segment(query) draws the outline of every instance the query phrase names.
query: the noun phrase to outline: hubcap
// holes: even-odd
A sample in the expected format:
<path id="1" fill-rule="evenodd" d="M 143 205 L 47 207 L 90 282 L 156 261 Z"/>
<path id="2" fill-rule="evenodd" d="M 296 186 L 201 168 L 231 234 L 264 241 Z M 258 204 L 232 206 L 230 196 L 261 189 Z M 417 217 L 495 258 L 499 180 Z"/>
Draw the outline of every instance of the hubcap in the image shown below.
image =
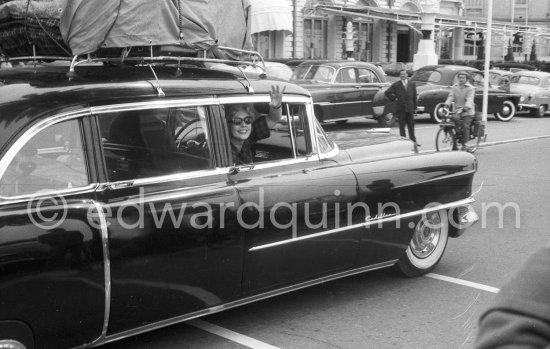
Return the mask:
<path id="1" fill-rule="evenodd" d="M 428 213 L 416 226 L 414 234 L 410 244 L 411 251 L 416 257 L 421 259 L 429 257 L 435 250 L 439 242 L 441 234 L 441 220 L 438 213 Z"/>
<path id="2" fill-rule="evenodd" d="M 505 105 L 507 104 L 503 105 L 503 107 L 501 111 L 501 114 L 504 116 L 508 116 L 511 112 L 511 108 L 507 105 Z"/>

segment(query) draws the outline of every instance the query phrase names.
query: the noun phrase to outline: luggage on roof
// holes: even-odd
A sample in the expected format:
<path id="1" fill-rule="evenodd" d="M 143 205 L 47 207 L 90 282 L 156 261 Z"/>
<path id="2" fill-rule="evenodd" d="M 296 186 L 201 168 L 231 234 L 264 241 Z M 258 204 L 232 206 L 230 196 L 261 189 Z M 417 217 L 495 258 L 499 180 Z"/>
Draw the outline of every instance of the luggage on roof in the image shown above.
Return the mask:
<path id="1" fill-rule="evenodd" d="M 249 5 L 247 0 L 60 0 L 0 0 L 0 53 L 7 57 L 39 55 L 64 56 L 92 54 L 101 49 L 137 47 L 144 46 L 168 46 L 190 49 L 211 51 L 214 56 L 220 56 L 217 46 L 222 46 L 248 50 L 252 49 L 248 19 Z"/>

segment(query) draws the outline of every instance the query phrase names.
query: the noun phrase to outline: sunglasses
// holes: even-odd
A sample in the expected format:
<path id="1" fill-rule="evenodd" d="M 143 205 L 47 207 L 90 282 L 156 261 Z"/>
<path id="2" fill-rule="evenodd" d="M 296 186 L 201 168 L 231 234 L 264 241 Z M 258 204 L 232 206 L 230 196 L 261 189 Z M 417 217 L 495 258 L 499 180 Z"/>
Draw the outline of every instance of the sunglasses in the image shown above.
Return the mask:
<path id="1" fill-rule="evenodd" d="M 242 125 L 243 121 L 245 125 L 249 125 L 252 123 L 253 119 L 252 117 L 245 117 L 244 119 L 238 118 L 233 118 L 229 121 L 233 124 L 237 126 Z"/>

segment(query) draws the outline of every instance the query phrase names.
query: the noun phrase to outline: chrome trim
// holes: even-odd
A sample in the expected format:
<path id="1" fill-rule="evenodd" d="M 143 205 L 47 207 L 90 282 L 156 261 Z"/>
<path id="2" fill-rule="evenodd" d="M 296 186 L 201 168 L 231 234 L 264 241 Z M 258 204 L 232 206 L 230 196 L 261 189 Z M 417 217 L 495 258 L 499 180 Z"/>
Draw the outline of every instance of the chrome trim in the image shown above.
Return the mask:
<path id="1" fill-rule="evenodd" d="M 372 100 L 368 101 L 357 100 L 359 101 L 343 102 L 335 102 L 337 103 L 329 102 L 323 102 L 315 103 L 315 105 L 323 106 L 326 105 L 340 105 L 351 104 L 355 104 L 371 102 L 372 102 Z"/>
<path id="2" fill-rule="evenodd" d="M 416 110 L 419 112 L 423 112 L 425 111 L 425 107 L 423 106 L 417 106 Z"/>
<path id="3" fill-rule="evenodd" d="M 100 223 L 103 254 L 105 286 L 105 300 L 104 319 L 102 332 L 100 336 L 89 345 L 92 346 L 97 345 L 104 342 L 107 335 L 110 314 L 111 302 L 111 275 L 110 271 L 111 267 L 110 260 L 108 231 L 106 218 L 101 205 L 99 202 L 93 201 Z"/>
<path id="4" fill-rule="evenodd" d="M 253 247 L 248 250 L 250 252 L 273 247 L 287 244 L 333 234 L 348 230 L 364 227 L 368 229 L 370 226 L 399 220 L 421 215 L 424 215 L 428 213 L 441 210 L 469 204 L 476 201 L 471 196 L 470 198 L 461 200 L 446 204 L 444 204 L 407 213 L 391 216 L 383 216 L 380 218 L 375 218 L 366 222 L 355 224 L 340 228 L 337 228 L 318 233 L 308 235 L 275 242 L 263 245 Z"/>
<path id="5" fill-rule="evenodd" d="M 529 104 L 519 103 L 518 106 L 522 108 L 537 108 L 537 105 L 535 104 Z"/>
<path id="6" fill-rule="evenodd" d="M 137 179 L 131 180 L 134 186 L 148 185 L 168 182 L 184 180 L 209 176 L 219 175 L 227 173 L 227 169 L 223 168 L 216 168 L 212 169 L 188 172 L 166 175 L 151 177 Z M 104 186 L 117 190 L 116 186 L 120 183 L 121 185 L 129 181 L 126 180 L 113 182 L 101 183 L 100 186 Z"/>
<path id="7" fill-rule="evenodd" d="M 81 193 L 85 193 L 93 191 L 99 186 L 95 183 L 82 187 L 66 189 L 53 190 L 49 192 L 37 193 L 31 193 L 23 195 L 11 196 L 6 197 L 4 196 L 0 196 L 0 206 L 22 202 L 27 202 L 31 199 L 38 199 L 45 198 L 53 196 L 62 196 L 76 194 Z"/>
<path id="8" fill-rule="evenodd" d="M 345 271 L 304 282 L 295 285 L 284 287 L 280 289 L 248 297 L 221 305 L 216 306 L 184 315 L 161 321 L 147 325 L 106 337 L 104 342 L 100 344 L 104 344 L 127 338 L 133 336 L 196 318 L 216 313 L 234 308 L 240 306 L 288 293 L 319 284 L 358 274 L 374 270 L 390 267 L 396 264 L 398 260 L 397 259 Z M 95 343 L 97 346 L 99 343 Z"/>
<path id="9" fill-rule="evenodd" d="M 421 182 L 422 184 L 427 183 L 436 182 L 441 180 L 450 179 L 456 177 L 460 177 L 466 175 L 473 174 L 471 173 L 476 173 L 476 168 L 473 168 L 475 169 L 445 175 L 438 177 L 433 178 L 424 180 Z M 393 187 L 396 189 L 405 188 L 410 186 L 412 184 L 407 184 L 405 185 Z M 437 125 L 439 126 L 446 125 L 445 123 L 441 123 Z M 440 154 L 444 155 L 444 153 L 440 152 Z M 450 124 L 448 125 L 453 125 L 454 127 L 454 124 Z"/>
<path id="10" fill-rule="evenodd" d="M 89 108 L 76 111 L 66 112 L 40 121 L 34 125 L 15 141 L 13 145 L 0 160 L 0 179 L 2 178 L 8 166 L 16 155 L 23 147 L 26 143 L 42 130 L 56 123 L 77 118 L 91 114 Z"/>
<path id="11" fill-rule="evenodd" d="M 92 114 L 102 114 L 117 111 L 147 110 L 148 109 L 166 108 L 183 107 L 194 106 L 217 105 L 219 104 L 217 99 L 213 97 L 208 97 L 206 98 L 178 99 L 162 99 L 153 101 L 118 104 L 114 104 L 103 106 L 90 107 L 89 109 Z"/>
<path id="12" fill-rule="evenodd" d="M 262 103 L 260 102 L 268 103 L 270 102 L 270 98 L 269 94 L 256 94 L 254 95 L 249 95 L 241 96 L 243 95 L 228 97 L 230 96 L 226 96 L 218 97 L 219 104 L 233 104 L 240 103 L 244 104 L 255 103 Z M 310 103 L 311 101 L 310 97 L 305 96 L 293 95 L 284 95 L 282 103 Z"/>

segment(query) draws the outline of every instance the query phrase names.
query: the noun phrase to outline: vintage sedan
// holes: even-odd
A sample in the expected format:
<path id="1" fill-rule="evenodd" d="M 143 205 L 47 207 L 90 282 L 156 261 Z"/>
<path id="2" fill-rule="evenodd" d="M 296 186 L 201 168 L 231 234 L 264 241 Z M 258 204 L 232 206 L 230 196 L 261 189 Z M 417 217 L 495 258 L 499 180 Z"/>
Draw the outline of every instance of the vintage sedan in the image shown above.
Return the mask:
<path id="1" fill-rule="evenodd" d="M 388 87 L 383 71 L 373 64 L 359 61 L 308 60 L 301 63 L 295 70 L 291 81 L 305 88 L 311 93 L 314 104 L 315 115 L 320 122 L 334 121 L 338 123 L 346 123 L 350 118 L 363 117 L 375 117 L 372 109 L 374 97 L 381 88 Z"/>
<path id="2" fill-rule="evenodd" d="M 521 94 L 521 100 L 519 107 L 523 110 L 529 110 L 533 116 L 541 118 L 547 113 L 550 105 L 550 73 L 537 71 L 521 71 L 515 73 L 511 78 L 510 91 Z"/>
<path id="3" fill-rule="evenodd" d="M 410 140 L 388 134 L 365 134 L 363 141 L 333 143 L 314 117 L 314 104 L 308 91 L 294 84 L 204 68 L 114 64 L 106 66 L 78 65 L 73 72 L 62 66 L 14 68 L 0 73 L 0 348 L 63 348 L 96 346 L 137 334 L 334 279 L 389 266 L 409 277 L 431 272 L 442 257 L 449 237 L 458 237 L 477 219 L 472 207 L 472 183 L 478 165 L 475 156 L 465 152 L 419 154 Z M 229 123 L 247 129 L 267 112 L 273 84 L 284 88 L 282 120 L 267 130 L 266 138 L 256 140 L 253 163 L 234 165 Z M 237 119 L 224 113 L 231 105 L 246 103 L 257 119 Z"/>
<path id="4" fill-rule="evenodd" d="M 477 69 L 465 66 L 441 65 L 432 65 L 420 68 L 413 74 L 410 80 L 416 83 L 418 94 L 417 110 L 418 114 L 428 113 L 434 123 L 440 123 L 445 113 L 443 106 L 453 84 L 457 82 L 456 74 L 460 71 L 466 71 L 471 75 L 472 79 L 470 83 L 476 87 L 475 104 L 478 111 L 482 110 L 483 90 L 483 73 Z M 520 95 L 511 93 L 494 87 L 490 87 L 488 93 L 488 113 L 493 114 L 497 120 L 504 121 L 510 121 L 514 116 L 520 99 Z M 390 101 L 383 95 L 383 90 L 375 97 L 375 112 L 383 124 L 393 124 L 395 121 Z"/>

